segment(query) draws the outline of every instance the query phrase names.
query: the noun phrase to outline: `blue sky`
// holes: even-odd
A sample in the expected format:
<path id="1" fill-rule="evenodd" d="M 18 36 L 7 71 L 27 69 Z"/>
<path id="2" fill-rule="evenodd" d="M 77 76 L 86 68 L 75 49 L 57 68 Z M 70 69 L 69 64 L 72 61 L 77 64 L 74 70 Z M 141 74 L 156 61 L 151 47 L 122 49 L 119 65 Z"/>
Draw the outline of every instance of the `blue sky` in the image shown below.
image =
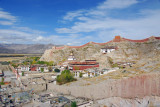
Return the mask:
<path id="1" fill-rule="evenodd" d="M 141 39 L 152 36 L 160 36 L 160 0 L 0 0 L 0 43 L 15 43 L 22 44 L 20 43 L 29 44 L 38 43 L 49 44 L 47 43 L 70 45 L 81 45 L 90 41 L 99 42 L 106 42 L 113 39 L 116 34 L 126 38 L 135 39 Z"/>

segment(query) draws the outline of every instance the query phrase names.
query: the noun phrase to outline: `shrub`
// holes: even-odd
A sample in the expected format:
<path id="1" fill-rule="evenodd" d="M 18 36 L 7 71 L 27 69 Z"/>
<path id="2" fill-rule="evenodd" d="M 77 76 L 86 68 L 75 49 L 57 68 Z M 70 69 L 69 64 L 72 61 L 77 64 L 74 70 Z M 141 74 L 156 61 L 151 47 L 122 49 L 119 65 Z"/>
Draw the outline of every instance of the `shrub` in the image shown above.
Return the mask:
<path id="1" fill-rule="evenodd" d="M 18 67 L 18 65 L 13 63 L 12 65 L 14 68 Z"/>
<path id="2" fill-rule="evenodd" d="M 60 70 L 56 68 L 54 71 L 58 73 L 60 72 Z"/>
<path id="3" fill-rule="evenodd" d="M 4 78 L 2 76 L 1 80 L 0 85 L 4 85 Z"/>
<path id="4" fill-rule="evenodd" d="M 77 103 L 75 101 L 71 103 L 71 107 L 77 107 Z"/>
<path id="5" fill-rule="evenodd" d="M 84 73 L 80 72 L 79 77 L 82 78 L 83 74 Z"/>
<path id="6" fill-rule="evenodd" d="M 44 68 L 40 68 L 41 72 L 44 72 Z"/>
<path id="7" fill-rule="evenodd" d="M 71 72 L 69 70 L 65 70 L 63 71 L 62 71 L 61 75 L 58 75 L 57 77 L 57 81 L 60 85 L 63 84 L 77 80 L 73 77 L 73 76 Z"/>
<path id="8" fill-rule="evenodd" d="M 24 76 L 24 71 L 22 71 L 22 76 Z"/>
<path id="9" fill-rule="evenodd" d="M 4 82 L 0 82 L 0 85 L 4 85 Z"/>
<path id="10" fill-rule="evenodd" d="M 112 68 L 117 67 L 119 67 L 117 63 L 113 64 L 112 63 Z"/>
<path id="11" fill-rule="evenodd" d="M 112 66 L 113 62 L 113 59 L 110 57 L 108 57 L 108 61 Z"/>

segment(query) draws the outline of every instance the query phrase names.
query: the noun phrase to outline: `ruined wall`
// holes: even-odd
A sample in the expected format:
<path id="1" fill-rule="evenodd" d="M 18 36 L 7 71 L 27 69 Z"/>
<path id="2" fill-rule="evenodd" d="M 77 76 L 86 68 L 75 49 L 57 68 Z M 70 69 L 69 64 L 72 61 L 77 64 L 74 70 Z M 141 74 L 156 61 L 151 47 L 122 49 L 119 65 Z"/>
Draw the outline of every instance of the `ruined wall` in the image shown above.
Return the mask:
<path id="1" fill-rule="evenodd" d="M 104 45 L 105 45 L 112 42 L 112 41 L 115 42 L 120 42 L 121 40 L 121 37 L 119 36 L 114 36 L 116 37 L 112 40 L 108 42 L 102 43 L 91 42 L 93 43 L 91 44 Z M 124 38 L 122 38 L 122 40 L 124 40 L 132 42 L 146 42 L 151 38 L 153 37 L 150 37 L 145 39 L 139 40 L 135 40 Z M 80 46 L 66 46 L 69 48 L 81 48 L 91 43 L 89 42 L 85 44 Z M 56 47 L 57 51 L 58 50 L 65 48 L 65 46 L 61 46 L 63 47 Z M 160 37 L 154 37 L 152 38 L 159 39 L 160 39 Z"/>
<path id="2" fill-rule="evenodd" d="M 148 38 L 140 40 L 134 40 L 123 38 L 123 40 L 126 40 L 132 42 L 146 42 L 150 39 Z"/>
<path id="3" fill-rule="evenodd" d="M 23 90 L 28 91 L 29 91 L 33 89 L 34 92 L 39 92 L 47 90 L 46 89 L 46 84 L 30 84 Z"/>
<path id="4" fill-rule="evenodd" d="M 157 73 L 153 74 L 148 74 L 134 77 L 125 79 L 117 80 L 109 80 L 105 82 L 93 85 L 83 86 L 62 86 L 50 84 L 49 86 L 49 90 L 52 91 L 54 91 L 66 94 L 70 94 L 76 97 L 84 97 L 94 99 L 99 99 L 111 97 L 116 97 L 129 98 L 133 98 L 137 97 L 141 98 L 145 96 L 152 96 L 150 95 L 160 96 L 160 73 Z"/>

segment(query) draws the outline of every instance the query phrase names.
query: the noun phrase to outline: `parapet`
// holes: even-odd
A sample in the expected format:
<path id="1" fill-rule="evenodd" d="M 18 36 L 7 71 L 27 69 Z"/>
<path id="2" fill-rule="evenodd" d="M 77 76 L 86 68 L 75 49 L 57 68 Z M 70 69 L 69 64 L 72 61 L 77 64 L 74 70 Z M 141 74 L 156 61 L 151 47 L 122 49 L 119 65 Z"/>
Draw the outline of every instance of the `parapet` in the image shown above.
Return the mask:
<path id="1" fill-rule="evenodd" d="M 117 35 L 119 36 L 115 36 L 115 39 L 114 37 L 113 42 L 120 42 L 121 40 L 121 36 Z"/>

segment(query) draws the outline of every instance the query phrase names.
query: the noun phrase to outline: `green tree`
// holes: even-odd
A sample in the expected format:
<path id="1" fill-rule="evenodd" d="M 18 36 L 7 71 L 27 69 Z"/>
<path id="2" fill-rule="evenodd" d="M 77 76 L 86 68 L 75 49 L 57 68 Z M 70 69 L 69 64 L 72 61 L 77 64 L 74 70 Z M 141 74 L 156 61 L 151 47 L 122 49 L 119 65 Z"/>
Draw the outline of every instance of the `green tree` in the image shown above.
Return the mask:
<path id="1" fill-rule="evenodd" d="M 45 61 L 38 61 L 37 64 L 45 64 Z"/>
<path id="2" fill-rule="evenodd" d="M 34 59 L 31 63 L 32 64 L 36 64 L 37 63 Z"/>
<path id="3" fill-rule="evenodd" d="M 4 78 L 3 76 L 1 81 L 4 82 Z"/>
<path id="4" fill-rule="evenodd" d="M 22 71 L 22 76 L 24 76 L 24 71 Z"/>
<path id="5" fill-rule="evenodd" d="M 79 77 L 82 78 L 83 74 L 84 73 L 80 72 Z"/>
<path id="6" fill-rule="evenodd" d="M 63 71 L 62 71 L 61 75 L 57 76 L 57 82 L 60 84 L 64 84 L 69 82 L 77 80 L 73 77 L 73 76 L 71 72 L 69 70 L 65 70 Z"/>
<path id="7" fill-rule="evenodd" d="M 44 72 L 44 68 L 40 68 L 41 72 Z"/>
<path id="8" fill-rule="evenodd" d="M 75 101 L 71 103 L 71 107 L 77 107 L 77 103 Z"/>
<path id="9" fill-rule="evenodd" d="M 48 61 L 48 66 L 53 66 L 53 63 L 55 62 L 51 61 L 49 63 Z"/>
<path id="10" fill-rule="evenodd" d="M 41 58 L 39 57 L 34 57 L 34 60 L 37 61 Z"/>
<path id="11" fill-rule="evenodd" d="M 4 77 L 2 77 L 1 80 L 0 85 L 4 85 Z"/>
<path id="12" fill-rule="evenodd" d="M 12 62 L 12 66 L 15 68 L 19 66 L 18 65 L 13 63 Z"/>
<path id="13" fill-rule="evenodd" d="M 28 62 L 24 61 L 26 62 L 23 62 L 24 65 L 28 65 Z"/>
<path id="14" fill-rule="evenodd" d="M 58 73 L 60 72 L 60 70 L 56 68 L 54 71 Z"/>

